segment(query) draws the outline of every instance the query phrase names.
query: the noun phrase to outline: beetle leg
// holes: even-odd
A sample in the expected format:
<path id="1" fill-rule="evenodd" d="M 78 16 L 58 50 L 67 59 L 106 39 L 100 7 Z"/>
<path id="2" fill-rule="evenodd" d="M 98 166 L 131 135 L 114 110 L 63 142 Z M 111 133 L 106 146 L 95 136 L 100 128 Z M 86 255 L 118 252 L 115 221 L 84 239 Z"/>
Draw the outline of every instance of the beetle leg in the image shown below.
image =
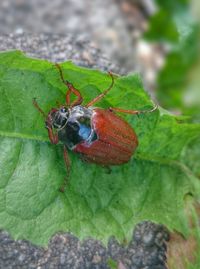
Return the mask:
<path id="1" fill-rule="evenodd" d="M 52 108 L 47 117 L 45 122 L 46 126 L 46 127 L 48 130 L 48 135 L 50 140 L 52 144 L 57 144 L 59 141 L 58 134 L 53 132 L 52 124 L 51 113 L 55 111 L 56 113 L 57 109 L 53 108 Z"/>
<path id="2" fill-rule="evenodd" d="M 82 103 L 83 99 L 80 92 L 75 88 L 74 87 L 71 83 L 64 79 L 63 73 L 60 65 L 56 63 L 55 65 L 59 71 L 62 82 L 68 87 L 68 90 L 66 94 L 66 102 L 67 106 L 73 107 L 74 106 L 80 105 Z M 72 92 L 77 98 L 77 99 L 72 102 L 72 104 L 70 104 L 70 96 Z"/>
<path id="3" fill-rule="evenodd" d="M 80 154 L 79 156 L 82 162 L 87 163 L 88 163 L 88 160 L 86 159 L 84 154 Z"/>
<path id="4" fill-rule="evenodd" d="M 67 86 L 69 90 L 67 91 L 66 96 L 66 102 L 68 106 L 73 107 L 79 105 L 83 102 L 83 99 L 80 92 L 75 88 L 74 87 L 72 84 L 67 81 L 66 82 L 65 84 L 67 85 Z M 75 100 L 70 104 L 70 94 L 72 93 L 77 96 L 77 99 Z"/>
<path id="5" fill-rule="evenodd" d="M 102 93 L 89 102 L 85 107 L 89 107 L 95 104 L 95 103 L 100 101 L 112 88 L 114 84 L 114 78 L 112 73 L 110 72 L 107 73 L 110 75 L 110 76 L 112 80 L 110 85 L 107 89 L 102 92 L 104 93 Z"/>
<path id="6" fill-rule="evenodd" d="M 46 118 L 46 116 L 45 112 L 41 109 L 36 100 L 36 98 L 33 98 L 32 103 L 33 101 L 33 104 L 35 107 L 43 116 L 44 117 Z"/>
<path id="7" fill-rule="evenodd" d="M 152 109 L 148 110 L 129 110 L 118 108 L 114 108 L 110 107 L 109 110 L 109 111 L 113 112 L 112 111 L 124 113 L 129 114 L 140 115 L 138 114 L 148 113 L 155 112 L 153 111 L 157 110 L 158 106 L 156 103 Z"/>
<path id="8" fill-rule="evenodd" d="M 105 172 L 108 174 L 111 174 L 112 170 L 110 166 L 103 165 L 102 167 L 105 168 Z"/>
<path id="9" fill-rule="evenodd" d="M 64 193 L 65 189 L 65 188 L 67 185 L 67 179 L 64 179 L 64 183 L 63 184 L 59 189 L 60 192 Z"/>
<path id="10" fill-rule="evenodd" d="M 68 181 L 67 183 L 70 173 L 70 165 L 71 165 L 67 150 L 67 149 L 64 145 L 64 152 L 63 150 L 64 159 L 67 170 L 67 178 L 64 179 L 64 183 L 63 184 L 59 189 L 60 192 L 64 192 L 65 190 L 65 186 L 66 188 Z"/>
<path id="11" fill-rule="evenodd" d="M 54 135 L 52 128 L 47 126 L 46 128 L 48 129 L 48 135 L 50 140 L 52 144 L 57 144 L 59 141 L 58 135 L 56 132 Z"/>
<path id="12" fill-rule="evenodd" d="M 69 178 L 70 172 L 70 168 L 71 164 L 69 156 L 67 150 L 66 146 L 64 146 L 64 152 L 63 152 L 65 164 L 67 169 L 67 174 Z"/>
<path id="13" fill-rule="evenodd" d="M 48 130 L 48 135 L 50 140 L 52 144 L 57 144 L 59 140 L 58 137 L 57 133 L 55 134 L 54 135 L 52 127 L 51 123 L 51 119 L 49 117 L 50 113 L 55 110 L 56 111 L 57 111 L 56 109 L 52 109 L 47 117 L 46 115 L 42 109 L 41 109 L 36 100 L 36 98 L 33 99 L 33 104 L 38 111 L 46 118 L 47 118 L 46 123 L 46 127 Z"/>

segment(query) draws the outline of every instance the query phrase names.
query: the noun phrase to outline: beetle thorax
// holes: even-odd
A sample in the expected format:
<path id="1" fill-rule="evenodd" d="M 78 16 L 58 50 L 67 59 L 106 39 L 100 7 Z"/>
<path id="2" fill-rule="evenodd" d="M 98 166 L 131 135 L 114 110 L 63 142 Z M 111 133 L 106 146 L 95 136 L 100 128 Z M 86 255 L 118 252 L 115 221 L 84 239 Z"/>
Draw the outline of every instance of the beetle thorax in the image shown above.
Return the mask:
<path id="1" fill-rule="evenodd" d="M 85 107 L 81 106 L 76 106 L 70 109 L 69 110 L 69 120 L 84 118 L 88 118 L 90 119 L 92 115 L 92 109 L 89 109 Z"/>
<path id="2" fill-rule="evenodd" d="M 82 106 L 75 106 L 75 107 L 68 109 L 69 114 L 67 118 L 67 120 L 63 128 L 59 129 L 58 128 L 58 132 L 59 140 L 69 147 L 69 149 L 73 149 L 76 145 L 82 142 L 86 142 L 89 145 L 97 139 L 97 136 L 93 128 L 92 123 L 92 117 L 93 111 L 91 108 L 87 108 Z"/>

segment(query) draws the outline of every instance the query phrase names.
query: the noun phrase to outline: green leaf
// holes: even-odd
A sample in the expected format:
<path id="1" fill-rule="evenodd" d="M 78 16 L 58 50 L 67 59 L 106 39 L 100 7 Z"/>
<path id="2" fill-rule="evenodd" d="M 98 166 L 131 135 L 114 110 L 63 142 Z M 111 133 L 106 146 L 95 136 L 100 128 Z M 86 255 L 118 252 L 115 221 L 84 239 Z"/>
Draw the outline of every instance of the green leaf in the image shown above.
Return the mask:
<path id="1" fill-rule="evenodd" d="M 112 167 L 112 173 L 108 174 L 103 168 L 97 165 L 83 163 L 75 153 L 69 153 L 72 162 L 71 175 L 65 192 L 61 193 L 59 189 L 66 176 L 66 172 L 62 152 L 62 144 L 54 145 L 50 144 L 44 124 L 44 120 L 32 104 L 32 100 L 35 96 L 39 104 L 46 113 L 59 102 L 64 104 L 66 88 L 61 81 L 57 70 L 52 63 L 42 60 L 30 59 L 18 51 L 0 53 L 0 146 L 1 150 L 0 161 L 0 227 L 10 231 L 14 238 L 26 238 L 38 244 L 47 244 L 51 235 L 58 231 L 70 231 L 81 238 L 91 236 L 101 239 L 105 242 L 110 235 L 114 235 L 119 239 L 130 238 L 134 224 L 142 220 L 148 219 L 167 225 L 169 229 L 174 229 L 186 235 L 189 231 L 187 218 L 184 209 L 184 198 L 189 193 L 195 200 L 199 193 L 199 183 L 197 178 L 185 161 L 183 150 L 199 136 L 200 125 L 181 123 L 173 116 L 161 109 L 156 112 L 138 116 L 129 116 L 121 115 L 134 127 L 139 139 L 139 146 L 136 153 L 130 162 L 124 165 Z M 106 108 L 110 106 L 137 109 L 146 109 L 152 107 L 152 103 L 137 75 L 130 75 L 123 77 L 116 77 L 113 89 L 98 106 Z M 80 90 L 86 103 L 97 95 L 110 84 L 110 78 L 107 74 L 94 70 L 78 67 L 70 62 L 63 63 L 64 76 Z"/>

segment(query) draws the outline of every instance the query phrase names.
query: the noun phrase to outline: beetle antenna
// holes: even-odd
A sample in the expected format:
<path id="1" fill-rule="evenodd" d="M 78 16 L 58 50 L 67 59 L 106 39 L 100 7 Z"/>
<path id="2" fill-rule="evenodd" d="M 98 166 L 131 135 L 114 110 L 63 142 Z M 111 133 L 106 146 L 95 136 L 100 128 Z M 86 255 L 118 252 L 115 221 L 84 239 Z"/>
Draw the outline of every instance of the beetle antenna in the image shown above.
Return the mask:
<path id="1" fill-rule="evenodd" d="M 56 105 L 59 109 L 62 105 L 57 99 L 56 101 Z"/>
<path id="2" fill-rule="evenodd" d="M 36 98 L 33 98 L 32 103 L 33 101 L 33 104 L 35 107 L 43 116 L 45 119 L 47 117 L 44 111 L 41 109 L 36 100 Z"/>
<path id="3" fill-rule="evenodd" d="M 154 107 L 151 109 L 144 110 L 138 111 L 138 114 L 149 113 L 156 111 L 158 108 L 158 104 L 154 103 Z"/>

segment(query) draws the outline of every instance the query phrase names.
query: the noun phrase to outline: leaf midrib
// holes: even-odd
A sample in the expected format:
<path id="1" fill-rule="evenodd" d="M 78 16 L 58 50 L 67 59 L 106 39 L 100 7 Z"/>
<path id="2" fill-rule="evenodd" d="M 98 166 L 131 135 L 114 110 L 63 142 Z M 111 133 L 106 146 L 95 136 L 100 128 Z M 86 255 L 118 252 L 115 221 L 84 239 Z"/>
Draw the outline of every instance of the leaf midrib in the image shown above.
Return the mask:
<path id="1" fill-rule="evenodd" d="M 139 161 L 145 161 L 150 162 L 157 163 L 160 165 L 165 165 L 177 167 L 186 174 L 191 177 L 191 176 L 195 176 L 194 175 L 188 166 L 178 160 L 159 157 L 153 155 L 149 155 L 145 153 L 137 153 L 137 151 L 133 157 L 133 158 Z M 46 138 L 42 136 L 27 134 L 13 132 L 9 132 L 1 131 L 0 129 L 0 136 L 10 138 L 24 139 L 36 141 L 41 142 L 45 142 L 50 143 L 48 138 Z"/>
<path id="2" fill-rule="evenodd" d="M 24 139 L 37 141 L 42 142 L 48 142 L 50 141 L 46 138 L 42 136 L 35 135 L 22 133 L 12 132 L 8 132 L 0 130 L 0 135 L 1 137 L 10 138 L 15 138 Z"/>

